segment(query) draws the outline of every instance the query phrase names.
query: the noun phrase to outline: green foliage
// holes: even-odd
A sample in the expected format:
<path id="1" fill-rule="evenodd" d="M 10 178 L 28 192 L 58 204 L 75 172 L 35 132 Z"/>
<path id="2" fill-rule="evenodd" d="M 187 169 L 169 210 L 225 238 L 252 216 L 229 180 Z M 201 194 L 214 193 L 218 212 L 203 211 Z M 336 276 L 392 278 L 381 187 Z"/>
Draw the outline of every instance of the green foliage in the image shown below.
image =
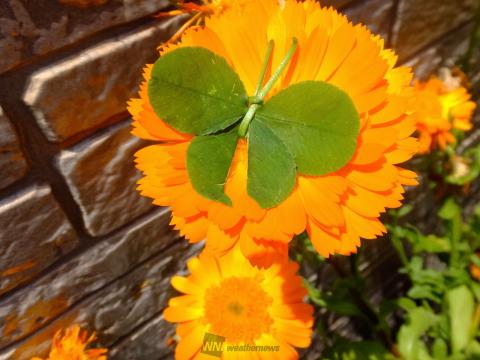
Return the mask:
<path id="1" fill-rule="evenodd" d="M 460 352 L 464 350 L 472 339 L 471 336 L 471 323 L 474 316 L 474 297 L 471 291 L 464 285 L 450 290 L 446 293 L 446 301 L 448 308 L 448 314 L 450 329 L 451 346 L 454 353 Z"/>
<path id="2" fill-rule="evenodd" d="M 350 342 L 344 339 L 338 339 L 332 347 L 328 349 L 322 358 L 324 360 L 391 360 L 396 358 L 378 343 L 372 341 Z"/>
<path id="3" fill-rule="evenodd" d="M 400 328 L 398 335 L 398 346 L 400 354 L 406 359 L 417 360 L 430 359 L 426 345 L 422 340 L 422 336 L 436 324 L 439 320 L 438 316 L 422 307 L 415 307 L 408 312 L 407 322 Z"/>
<path id="4" fill-rule="evenodd" d="M 317 306 L 341 316 L 345 316 L 368 323 L 374 341 L 349 342 L 334 335 L 333 344 L 324 352 L 324 359 L 388 359 L 399 358 L 405 360 L 471 360 L 480 359 L 480 284 L 470 276 L 469 264 L 480 265 L 480 258 L 475 254 L 480 248 L 480 206 L 470 218 L 464 221 L 460 206 L 452 199 L 447 199 L 438 211 L 437 232 L 433 234 L 424 234 L 411 224 L 399 225 L 399 221 L 411 213 L 412 207 L 391 213 L 393 221 L 389 228 L 393 244 L 402 260 L 404 266 L 398 271 L 408 277 L 409 287 L 401 298 L 384 300 L 378 307 L 372 306 L 365 294 L 366 284 L 359 279 L 358 271 L 352 271 L 330 287 L 321 291 L 309 285 L 309 294 L 312 301 Z M 392 328 L 392 320 L 395 316 L 400 318 L 399 328 Z M 370 315 L 365 313 L 365 304 L 367 304 Z M 354 260 L 351 266 L 357 266 Z"/>
<path id="5" fill-rule="evenodd" d="M 359 293 L 363 286 L 363 282 L 353 278 L 349 278 L 347 279 L 338 279 L 328 291 L 322 292 L 315 288 L 307 284 L 307 287 L 309 291 L 309 296 L 312 302 L 325 309 L 338 315 L 357 317 L 365 319 L 367 314 L 360 308 L 358 303 L 355 298 L 355 295 Z"/>
<path id="6" fill-rule="evenodd" d="M 297 172 L 308 175 L 321 175 L 338 170 L 350 160 L 355 152 L 359 130 L 359 115 L 350 97 L 340 89 L 324 82 L 310 81 L 293 85 L 283 90 L 264 103 L 264 99 L 294 54 L 297 45 L 295 40 L 292 47 L 263 89 L 259 89 L 263 83 L 273 44 L 269 44 L 265 67 L 260 75 L 258 91 L 249 98 L 239 77 L 225 59 L 204 48 L 187 47 L 172 51 L 158 59 L 154 66 L 148 88 L 150 101 L 156 114 L 168 124 L 179 131 L 196 136 L 188 149 L 187 158 L 188 175 L 195 190 L 205 197 L 231 206 L 231 201 L 224 193 L 224 188 L 239 137 L 246 137 L 248 141 L 248 194 L 264 208 L 270 208 L 279 204 L 289 196 L 295 184 Z"/>
<path id="7" fill-rule="evenodd" d="M 474 323 L 475 313 L 480 308 L 476 293 L 479 285 L 471 277 L 468 270 L 468 265 L 473 258 L 477 258 L 475 252 L 478 248 L 478 241 L 480 234 L 475 230 L 478 223 L 478 215 L 474 215 L 468 222 L 463 222 L 461 209 L 453 199 L 447 199 L 437 214 L 442 221 L 442 235 L 424 235 L 412 226 L 403 227 L 396 225 L 391 236 L 409 243 L 412 253 L 402 271 L 410 276 L 411 286 L 406 295 L 414 302 L 409 302 L 409 306 L 404 308 L 406 321 L 399 330 L 397 337 L 399 353 L 407 360 L 440 359 L 477 359 L 478 322 Z"/>

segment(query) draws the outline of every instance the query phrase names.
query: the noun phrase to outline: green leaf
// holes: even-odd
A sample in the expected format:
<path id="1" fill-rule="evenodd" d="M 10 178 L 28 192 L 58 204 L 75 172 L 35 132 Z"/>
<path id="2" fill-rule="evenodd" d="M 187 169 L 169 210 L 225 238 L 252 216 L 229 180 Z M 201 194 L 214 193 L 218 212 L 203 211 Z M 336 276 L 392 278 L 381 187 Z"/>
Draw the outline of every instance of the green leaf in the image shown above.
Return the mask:
<path id="1" fill-rule="evenodd" d="M 450 251 L 451 247 L 449 239 L 431 234 L 426 236 L 421 235 L 418 237 L 418 241 L 414 246 L 414 252 L 417 253 L 425 252 L 436 253 L 446 253 Z"/>
<path id="2" fill-rule="evenodd" d="M 334 297 L 327 297 L 327 303 L 326 308 L 330 311 L 338 315 L 343 316 L 348 316 L 357 317 L 365 319 L 366 318 L 364 313 L 357 305 L 354 300 L 346 298 Z"/>
<path id="3" fill-rule="evenodd" d="M 406 297 L 402 297 L 397 300 L 396 301 L 399 307 L 406 311 L 410 311 L 416 308 L 416 303 L 412 300 Z"/>
<path id="4" fill-rule="evenodd" d="M 443 359 L 447 357 L 448 355 L 448 346 L 445 340 L 439 337 L 434 340 L 434 342 L 432 346 L 432 354 L 435 360 L 436 359 Z"/>
<path id="5" fill-rule="evenodd" d="M 475 281 L 471 281 L 470 284 L 471 290 L 475 297 L 476 301 L 480 303 L 480 285 L 479 283 Z"/>
<path id="6" fill-rule="evenodd" d="M 328 293 L 324 294 L 325 308 L 329 311 L 341 316 L 347 316 L 358 317 L 367 320 L 365 313 L 358 305 L 358 299 L 354 298 L 351 290 L 355 290 L 360 293 L 356 279 L 352 277 L 353 278 L 340 279 L 336 280 L 332 288 Z"/>
<path id="7" fill-rule="evenodd" d="M 480 359 L 480 342 L 476 341 L 472 341 L 469 345 L 467 350 L 470 355 L 469 359 L 476 359 L 476 360 Z"/>
<path id="8" fill-rule="evenodd" d="M 345 92 L 330 84 L 314 81 L 306 81 L 291 86 L 276 94 L 257 111 L 255 121 L 261 121 L 270 127 L 277 136 L 287 145 L 294 157 L 300 173 L 307 175 L 318 176 L 333 172 L 341 168 L 350 161 L 355 152 L 360 123 L 359 116 L 351 99 Z"/>
<path id="9" fill-rule="evenodd" d="M 448 221 L 447 227 L 448 229 L 448 236 L 450 240 L 450 245 L 451 249 L 450 254 L 450 258 L 449 262 L 451 267 L 460 266 L 459 261 L 459 246 L 461 246 L 462 228 L 463 226 L 462 215 L 460 207 L 453 198 L 448 198 L 445 202 L 438 214 L 440 218 Z"/>
<path id="10" fill-rule="evenodd" d="M 478 267 L 480 267 L 480 257 L 476 254 L 471 254 L 469 257 L 469 261 L 474 265 Z"/>
<path id="11" fill-rule="evenodd" d="M 428 353 L 426 347 L 421 338 L 431 327 L 437 323 L 438 319 L 436 315 L 422 307 L 418 307 L 409 311 L 408 322 L 401 327 L 398 334 L 398 350 L 405 359 L 414 360 L 428 357 Z"/>
<path id="12" fill-rule="evenodd" d="M 224 194 L 224 186 L 226 181 L 236 148 L 238 136 L 235 128 L 232 132 L 216 135 L 195 137 L 191 143 L 187 151 L 187 169 L 193 188 L 200 194 L 211 200 L 218 201 L 230 206 L 232 205 L 231 200 Z"/>
<path id="13" fill-rule="evenodd" d="M 395 359 L 395 357 L 391 354 L 379 343 L 371 341 L 350 342 L 345 339 L 338 339 L 332 347 L 326 350 L 322 357 L 323 360 L 386 360 Z"/>
<path id="14" fill-rule="evenodd" d="M 402 227 L 398 226 L 397 235 L 403 238 L 404 238 L 413 245 L 417 243 L 418 243 L 419 239 L 422 235 L 418 230 L 418 229 L 411 227 Z"/>
<path id="15" fill-rule="evenodd" d="M 403 217 L 407 215 L 414 209 L 413 205 L 409 204 L 405 204 L 397 211 L 397 215 L 399 218 Z"/>
<path id="16" fill-rule="evenodd" d="M 474 313 L 474 298 L 467 286 L 461 286 L 456 288 L 449 290 L 446 295 L 448 306 L 448 311 L 450 323 L 450 327 L 451 345 L 454 353 L 462 351 L 468 344 L 470 340 L 470 329 Z"/>
<path id="17" fill-rule="evenodd" d="M 322 292 L 311 284 L 308 280 L 304 279 L 303 280 L 304 286 L 307 288 L 308 292 L 308 296 L 310 300 L 312 303 L 321 307 L 326 307 L 327 305 Z"/>
<path id="18" fill-rule="evenodd" d="M 248 192 L 251 197 L 257 201 L 262 208 L 270 208 L 276 206 L 288 197 L 293 190 L 296 180 L 296 166 L 293 156 L 285 145 L 267 126 L 260 122 L 255 121 L 250 125 L 248 139 Z"/>
<path id="19" fill-rule="evenodd" d="M 414 285 L 409 289 L 407 293 L 409 297 L 413 299 L 424 300 L 430 300 L 437 303 L 441 303 L 441 298 L 433 288 L 432 286 L 428 285 Z"/>
<path id="20" fill-rule="evenodd" d="M 247 112 L 247 94 L 239 77 L 229 65 L 225 59 L 206 49 L 194 47 L 184 47 L 168 53 L 159 58 L 153 67 L 151 80 L 149 82 L 148 89 L 150 101 L 156 114 L 168 124 L 179 131 L 190 134 L 203 135 L 213 133 L 226 128 L 238 121 Z"/>
<path id="21" fill-rule="evenodd" d="M 477 205 L 474 209 L 474 213 L 476 217 L 480 218 L 480 205 Z"/>
<path id="22" fill-rule="evenodd" d="M 450 198 L 445 201 L 445 202 L 441 208 L 438 213 L 439 217 L 446 220 L 452 220 L 460 216 L 461 212 L 460 208 L 454 199 Z"/>

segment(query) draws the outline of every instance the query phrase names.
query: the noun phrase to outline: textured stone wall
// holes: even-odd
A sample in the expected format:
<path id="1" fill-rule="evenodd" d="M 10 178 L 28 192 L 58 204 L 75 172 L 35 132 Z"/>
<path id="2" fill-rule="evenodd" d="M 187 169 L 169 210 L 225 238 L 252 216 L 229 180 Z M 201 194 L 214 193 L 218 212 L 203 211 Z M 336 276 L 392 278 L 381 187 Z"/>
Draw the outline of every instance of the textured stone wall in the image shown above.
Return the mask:
<path id="1" fill-rule="evenodd" d="M 125 110 L 126 100 L 136 93 L 143 65 L 155 58 L 155 46 L 173 33 L 183 19 L 158 20 L 151 15 L 169 6 L 166 0 L 0 0 L 0 359 L 26 359 L 44 353 L 55 330 L 75 322 L 96 330 L 103 345 L 111 349 L 111 359 L 153 360 L 172 356 L 166 341 L 174 330 L 163 322 L 161 313 L 171 292 L 169 277 L 182 269 L 182 263 L 199 249 L 190 247 L 169 229 L 168 209 L 155 208 L 135 192 L 135 183 L 139 176 L 133 165 L 132 155 L 143 143 L 129 135 L 129 120 Z M 477 0 L 330 0 L 323 3 L 342 9 L 354 22 L 363 22 L 386 39 L 386 43 L 397 50 L 402 62 L 415 65 L 419 76 L 426 76 L 441 65 L 451 62 L 465 50 Z M 389 261 L 389 254 L 381 253 L 365 273 L 375 274 L 374 269 Z"/>

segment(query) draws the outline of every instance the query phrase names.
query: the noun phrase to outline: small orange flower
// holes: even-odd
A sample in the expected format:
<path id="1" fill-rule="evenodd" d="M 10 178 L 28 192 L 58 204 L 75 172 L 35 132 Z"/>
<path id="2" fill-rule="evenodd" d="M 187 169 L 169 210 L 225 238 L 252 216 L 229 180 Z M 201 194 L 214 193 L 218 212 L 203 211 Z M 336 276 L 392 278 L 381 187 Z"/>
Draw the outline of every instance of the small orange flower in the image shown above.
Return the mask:
<path id="1" fill-rule="evenodd" d="M 419 133 L 419 153 L 427 153 L 433 150 L 438 145 L 441 149 L 445 149 L 447 144 L 456 142 L 455 136 L 451 133 L 452 129 L 467 131 L 472 128 L 471 119 L 476 106 L 474 102 L 470 100 L 471 96 L 466 89 L 459 84 L 452 81 L 446 82 L 441 80 L 433 75 L 428 81 L 423 83 L 418 81 L 415 82 L 415 95 L 412 99 L 412 108 L 418 118 L 417 129 Z"/>
<path id="2" fill-rule="evenodd" d="M 475 264 L 471 263 L 469 267 L 470 271 L 472 277 L 478 281 L 480 281 L 480 267 L 476 266 Z M 480 258 L 480 252 L 479 252 L 475 255 Z"/>
<path id="3" fill-rule="evenodd" d="M 306 80 L 324 81 L 339 87 L 350 96 L 360 116 L 361 126 L 355 155 L 341 170 L 317 177 L 299 175 L 293 193 L 282 203 L 270 209 L 261 208 L 247 193 L 247 142 L 240 139 L 225 187 L 225 193 L 233 202 L 232 208 L 204 198 L 193 189 L 186 168 L 186 152 L 192 137 L 179 132 L 167 125 L 153 111 L 148 95 L 147 83 L 150 78 L 151 66 L 146 67 L 139 99 L 132 99 L 128 105 L 134 120 L 134 135 L 158 143 L 140 150 L 136 155 L 137 167 L 146 175 L 139 182 L 139 189 L 142 195 L 154 198 L 154 204 L 171 207 L 173 211 L 173 225 L 193 243 L 206 239 L 207 250 L 224 253 L 238 244 L 246 256 L 260 264 L 268 265 L 279 256 L 286 258 L 288 245 L 294 235 L 307 231 L 314 246 L 321 255 L 328 256 L 335 253 L 350 254 L 360 245 L 360 238 L 373 239 L 387 231 L 378 217 L 387 209 L 399 207 L 403 198 L 403 185 L 416 185 L 416 174 L 397 166 L 413 156 L 417 148 L 416 140 L 410 136 L 415 130 L 415 119 L 407 114 L 411 93 L 411 72 L 409 68 L 395 67 L 397 57 L 392 51 L 384 49 L 382 40 L 360 25 L 354 26 L 342 15 L 331 9 L 322 8 L 313 0 L 302 2 L 287 0 L 281 7 L 276 0 L 252 1 L 242 9 L 243 15 L 239 17 L 237 8 L 226 9 L 221 16 L 212 16 L 206 19 L 204 28 L 186 30 L 179 44 L 170 44 L 161 49 L 161 53 L 188 46 L 204 47 L 224 57 L 239 75 L 250 95 L 254 92 L 269 40 L 273 40 L 275 45 L 269 71 L 277 68 L 295 36 L 298 40 L 298 48 L 288 68 L 271 91 L 270 96 L 291 85 Z"/>
<path id="4" fill-rule="evenodd" d="M 96 340 L 95 334 L 93 334 L 89 337 L 87 331 L 82 331 L 78 325 L 74 325 L 65 330 L 60 330 L 55 333 L 52 343 L 52 345 L 49 356 L 46 360 L 105 360 L 107 359 L 106 355 L 108 350 L 103 348 L 91 349 L 86 349 L 87 346 Z M 31 360 L 43 360 L 40 358 L 36 357 Z"/>
<path id="5" fill-rule="evenodd" d="M 216 258 L 210 254 L 205 253 L 188 261 L 190 275 L 186 277 L 177 276 L 172 278 L 172 284 L 182 295 L 171 299 L 163 314 L 167 321 L 177 323 L 177 334 L 180 339 L 176 349 L 176 360 L 202 359 L 204 347 L 210 345 L 203 343 L 209 334 L 225 338 L 221 359 L 233 358 L 278 359 L 295 359 L 299 357 L 294 347 L 305 348 L 310 345 L 312 333 L 313 311 L 312 306 L 303 302 L 307 292 L 302 283 L 302 278 L 296 275 L 298 264 L 291 263 L 276 264 L 267 269 L 261 269 L 252 265 L 237 249 L 220 258 Z M 262 347 L 262 351 L 251 350 L 253 346 Z M 236 351 L 231 346 L 239 346 Z"/>
<path id="6" fill-rule="evenodd" d="M 480 268 L 472 264 L 470 266 L 470 270 L 472 277 L 478 281 L 480 281 Z"/>

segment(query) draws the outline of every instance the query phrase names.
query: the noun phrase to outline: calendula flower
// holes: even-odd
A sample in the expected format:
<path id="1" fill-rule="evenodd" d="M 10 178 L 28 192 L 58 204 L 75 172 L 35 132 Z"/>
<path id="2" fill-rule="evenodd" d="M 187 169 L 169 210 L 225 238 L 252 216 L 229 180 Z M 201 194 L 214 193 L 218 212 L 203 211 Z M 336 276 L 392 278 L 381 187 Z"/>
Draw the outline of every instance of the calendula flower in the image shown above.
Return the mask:
<path id="1" fill-rule="evenodd" d="M 415 95 L 412 99 L 412 109 L 415 111 L 418 118 L 417 129 L 419 133 L 419 153 L 427 153 L 438 147 L 445 150 L 447 144 L 456 142 L 452 129 L 457 129 L 463 131 L 469 131 L 472 127 L 471 119 L 476 106 L 474 102 L 469 100 L 471 97 L 467 90 L 458 83 L 451 80 L 447 82 L 433 76 L 426 82 L 415 81 Z"/>
<path id="2" fill-rule="evenodd" d="M 53 338 L 52 345 L 49 356 L 46 360 L 105 360 L 107 359 L 106 355 L 108 350 L 103 348 L 87 349 L 88 345 L 96 340 L 95 333 L 89 336 L 87 332 L 80 329 L 79 325 L 74 325 L 64 330 L 60 330 L 56 332 Z M 35 357 L 31 360 L 41 360 L 43 359 Z"/>
<path id="3" fill-rule="evenodd" d="M 313 317 L 313 308 L 302 301 L 307 292 L 303 285 L 301 277 L 295 275 L 299 266 L 295 263 L 276 264 L 267 269 L 262 269 L 252 265 L 237 248 L 221 258 L 217 258 L 205 252 L 198 257 L 188 261 L 190 275 L 186 277 L 177 276 L 172 278 L 172 285 L 184 295 L 172 298 L 164 312 L 164 317 L 168 322 L 178 323 L 176 332 L 180 340 L 176 349 L 176 358 L 182 360 L 200 358 L 210 345 L 205 343 L 210 335 L 224 337 L 222 358 L 296 359 L 298 356 L 294 347 L 307 348 L 311 341 Z M 253 349 L 258 345 L 263 350 L 257 351 Z M 235 345 L 239 346 L 234 353 Z"/>
<path id="4" fill-rule="evenodd" d="M 225 58 L 239 76 L 249 94 L 254 92 L 269 41 L 273 41 L 275 48 L 268 68 L 276 70 L 295 37 L 299 43 L 291 62 L 266 99 L 293 84 L 309 80 L 324 81 L 337 87 L 348 94 L 360 116 L 360 130 L 354 155 L 342 169 L 320 176 L 297 175 L 294 191 L 280 204 L 271 208 L 262 208 L 247 192 L 248 163 L 247 140 L 240 139 L 225 185 L 225 193 L 232 201 L 232 207 L 208 199 L 198 194 L 192 186 L 186 167 L 186 153 L 193 137 L 175 130 L 156 115 L 149 99 L 147 82 L 151 77 L 151 65 L 146 66 L 139 99 L 132 99 L 128 105 L 134 120 L 134 135 L 158 142 L 141 150 L 136 154 L 137 167 L 146 175 L 138 182 L 141 194 L 153 198 L 155 204 L 173 208 L 173 225 L 193 243 L 206 239 L 207 251 L 224 252 L 238 244 L 246 256 L 266 265 L 279 254 L 286 255 L 288 244 L 295 235 L 307 231 L 315 248 L 323 257 L 334 253 L 349 254 L 356 251 L 361 238 L 373 239 L 387 231 L 378 217 L 387 209 L 399 207 L 403 198 L 403 185 L 416 185 L 416 173 L 400 168 L 399 164 L 411 158 L 416 151 L 416 140 L 409 136 L 415 131 L 415 121 L 407 112 L 411 94 L 409 86 L 412 74 L 409 68 L 395 67 L 397 57 L 392 51 L 384 49 L 382 40 L 362 25 L 354 26 L 342 15 L 330 8 L 321 8 L 317 2 L 310 0 L 303 2 L 288 0 L 281 6 L 274 0 L 254 1 L 243 9 L 243 15 L 239 18 L 237 9 L 226 9 L 221 16 L 208 17 L 203 28 L 186 30 L 179 43 L 161 48 L 162 54 L 184 47 L 203 47 Z"/>

